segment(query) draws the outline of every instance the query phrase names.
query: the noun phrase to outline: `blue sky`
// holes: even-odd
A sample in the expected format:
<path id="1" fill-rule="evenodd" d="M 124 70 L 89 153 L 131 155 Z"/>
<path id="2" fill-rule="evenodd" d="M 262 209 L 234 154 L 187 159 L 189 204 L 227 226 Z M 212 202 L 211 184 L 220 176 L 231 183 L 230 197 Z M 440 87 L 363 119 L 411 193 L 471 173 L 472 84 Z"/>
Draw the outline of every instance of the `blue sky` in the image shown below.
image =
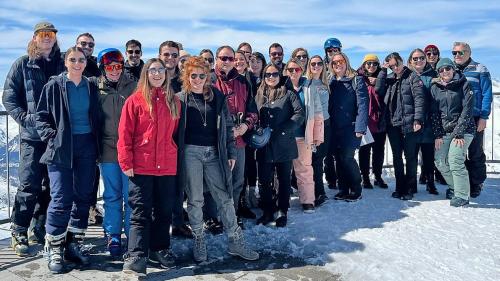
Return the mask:
<path id="1" fill-rule="evenodd" d="M 156 56 L 159 44 L 167 39 L 181 42 L 190 53 L 197 53 L 204 48 L 215 50 L 218 46 L 227 45 L 235 46 L 244 41 L 251 43 L 254 49 L 267 55 L 267 47 L 274 42 L 279 42 L 284 46 L 286 58 L 296 47 L 305 47 L 312 54 L 323 54 L 323 42 L 330 37 L 340 38 L 354 68 L 358 67 L 365 53 L 376 53 L 381 59 L 390 52 L 398 51 L 405 59 L 411 50 L 418 47 L 422 48 L 431 43 L 440 47 L 442 57 L 451 55 L 451 47 L 454 41 L 468 41 L 472 48 L 472 57 L 487 66 L 493 77 L 500 78 L 500 1 L 398 1 L 329 1 L 325 0 L 281 1 L 122 1 L 109 0 L 65 1 L 4 0 L 0 4 L 0 29 L 2 36 L 0 43 L 0 80 L 2 84 L 9 69 L 14 60 L 25 53 L 26 46 L 33 34 L 33 25 L 42 20 L 49 20 L 59 29 L 58 40 L 64 51 L 74 43 L 77 35 L 84 32 L 91 32 L 96 40 L 96 54 L 104 48 L 113 47 L 123 49 L 126 41 L 133 38 L 143 42 L 144 58 Z"/>

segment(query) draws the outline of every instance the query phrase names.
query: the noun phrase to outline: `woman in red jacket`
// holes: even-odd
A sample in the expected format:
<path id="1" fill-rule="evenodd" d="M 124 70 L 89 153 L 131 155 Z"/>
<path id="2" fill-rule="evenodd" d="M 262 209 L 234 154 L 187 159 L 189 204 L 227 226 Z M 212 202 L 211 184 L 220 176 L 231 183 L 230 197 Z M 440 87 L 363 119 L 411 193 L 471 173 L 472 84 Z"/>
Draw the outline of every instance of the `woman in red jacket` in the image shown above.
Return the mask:
<path id="1" fill-rule="evenodd" d="M 132 210 L 128 247 L 128 252 L 125 256 L 123 271 L 129 273 L 135 273 L 140 276 L 146 275 L 146 264 L 148 256 L 150 260 L 157 262 L 164 267 L 170 267 L 173 263 L 170 242 L 169 230 L 172 216 L 172 200 L 175 194 L 177 167 L 177 146 L 174 139 L 178 127 L 181 107 L 179 99 L 174 95 L 166 78 L 165 65 L 161 60 L 155 58 L 148 61 L 143 67 L 136 92 L 126 100 L 120 119 L 119 130 L 119 139 L 117 144 L 119 165 L 123 171 L 129 178 L 129 203 Z"/>

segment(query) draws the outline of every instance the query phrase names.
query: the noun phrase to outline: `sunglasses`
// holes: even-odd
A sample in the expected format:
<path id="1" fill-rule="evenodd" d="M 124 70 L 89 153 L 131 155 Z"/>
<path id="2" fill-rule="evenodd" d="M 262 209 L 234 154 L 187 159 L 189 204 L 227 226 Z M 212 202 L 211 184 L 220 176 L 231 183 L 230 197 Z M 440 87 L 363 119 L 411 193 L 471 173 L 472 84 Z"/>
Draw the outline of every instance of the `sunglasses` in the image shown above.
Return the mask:
<path id="1" fill-rule="evenodd" d="M 297 68 L 289 67 L 291 68 L 287 68 L 287 71 L 291 73 L 297 73 L 302 72 L 302 69 L 299 67 L 295 67 Z"/>
<path id="2" fill-rule="evenodd" d="M 206 78 L 207 76 L 208 75 L 201 73 L 203 74 L 199 74 L 193 73 L 190 75 L 190 78 L 194 80 L 195 79 L 199 77 L 202 80 Z"/>
<path id="3" fill-rule="evenodd" d="M 308 58 L 308 56 L 306 55 L 296 55 L 295 59 L 296 58 L 299 60 L 304 60 Z"/>
<path id="4" fill-rule="evenodd" d="M 230 61 L 228 62 L 232 62 L 236 59 L 234 57 L 226 56 L 220 56 L 218 57 L 221 61 L 225 62 Z"/>
<path id="5" fill-rule="evenodd" d="M 161 68 L 149 68 L 147 71 L 151 74 L 155 75 L 156 74 L 164 74 L 166 70 L 164 67 L 159 67 Z"/>
<path id="6" fill-rule="evenodd" d="M 40 31 L 36 34 L 41 38 L 43 38 L 47 37 L 51 39 L 55 38 L 56 37 L 56 33 L 52 31 Z"/>
<path id="7" fill-rule="evenodd" d="M 86 59 L 84 58 L 78 58 L 80 59 L 74 58 L 70 58 L 68 59 L 71 63 L 75 63 L 79 62 L 77 63 L 82 63 L 82 64 L 86 62 Z"/>
<path id="8" fill-rule="evenodd" d="M 425 61 L 425 57 L 423 56 L 419 56 L 421 57 L 412 57 L 412 61 L 415 62 L 421 61 Z"/>
<path id="9" fill-rule="evenodd" d="M 273 52 L 269 54 L 273 57 L 279 57 L 283 56 L 283 52 Z"/>
<path id="10" fill-rule="evenodd" d="M 396 65 L 389 65 L 389 68 L 392 70 L 396 69 L 398 66 L 398 64 L 394 64 Z"/>
<path id="11" fill-rule="evenodd" d="M 116 64 L 112 65 L 111 64 L 107 65 L 104 65 L 104 69 L 109 72 L 115 70 L 122 70 L 123 67 L 122 64 Z"/>
<path id="12" fill-rule="evenodd" d="M 320 67 L 323 66 L 323 62 L 321 61 L 317 62 L 312 62 L 309 64 L 313 67 L 317 67 L 316 66 Z"/>
<path id="13" fill-rule="evenodd" d="M 374 62 L 368 61 L 367 63 L 366 61 L 366 65 L 369 67 L 373 67 L 372 66 L 374 67 L 378 67 L 379 65 L 379 63 L 378 62 Z"/>
<path id="14" fill-rule="evenodd" d="M 340 66 L 345 64 L 346 63 L 345 60 L 332 60 L 332 65 L 336 66 Z"/>
<path id="15" fill-rule="evenodd" d="M 452 70 L 452 67 L 450 66 L 443 66 L 445 67 L 441 67 L 439 70 L 439 73 L 443 73 L 445 71 L 447 72 Z"/>
<path id="16" fill-rule="evenodd" d="M 458 56 L 456 55 L 461 56 L 462 56 L 466 53 L 463 51 L 452 51 L 452 55 L 454 56 Z"/>
<path id="17" fill-rule="evenodd" d="M 333 53 L 331 52 L 335 53 L 339 53 L 341 51 L 340 48 L 335 48 L 335 47 L 333 48 L 328 48 L 326 49 L 327 53 Z"/>
<path id="18" fill-rule="evenodd" d="M 204 58 L 205 61 L 209 63 L 213 63 L 214 62 L 214 58 L 208 57 L 210 58 Z"/>
<path id="19" fill-rule="evenodd" d="M 426 53 L 427 58 L 428 57 L 433 56 L 437 56 L 440 54 L 436 51 L 430 51 Z"/>
<path id="20" fill-rule="evenodd" d="M 141 50 L 127 50 L 127 53 L 131 55 L 134 54 L 138 55 L 141 54 Z"/>
<path id="21" fill-rule="evenodd" d="M 78 44 L 82 45 L 80 46 L 84 48 L 87 46 L 90 48 L 94 48 L 95 44 L 95 43 L 92 42 L 80 41 Z"/>
<path id="22" fill-rule="evenodd" d="M 163 53 L 162 56 L 166 58 L 171 58 L 169 57 L 173 58 L 177 58 L 178 56 L 178 54 L 176 53 Z"/>
<path id="23" fill-rule="evenodd" d="M 248 51 L 238 50 L 241 51 L 245 54 L 250 54 L 253 52 Z"/>
<path id="24" fill-rule="evenodd" d="M 276 78 L 279 77 L 279 72 L 266 72 L 264 75 L 264 77 L 268 79 L 272 77 Z"/>

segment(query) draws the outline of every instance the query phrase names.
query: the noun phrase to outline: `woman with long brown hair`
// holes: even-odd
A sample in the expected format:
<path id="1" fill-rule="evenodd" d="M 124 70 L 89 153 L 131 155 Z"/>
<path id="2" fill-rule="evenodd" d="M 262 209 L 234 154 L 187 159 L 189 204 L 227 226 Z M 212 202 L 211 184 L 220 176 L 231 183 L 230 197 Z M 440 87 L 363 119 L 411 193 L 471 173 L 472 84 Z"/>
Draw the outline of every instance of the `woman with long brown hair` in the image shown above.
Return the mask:
<path id="1" fill-rule="evenodd" d="M 159 59 L 155 58 L 149 60 L 143 67 L 136 92 L 127 99 L 123 108 L 118 131 L 119 137 L 117 145 L 118 153 L 118 161 L 122 170 L 129 178 L 129 203 L 132 210 L 128 243 L 128 252 L 125 256 L 123 271 L 127 273 L 135 273 L 140 276 L 146 275 L 146 267 L 147 259 L 157 262 L 163 267 L 170 267 L 173 262 L 170 247 L 170 238 L 169 233 L 172 216 L 172 206 L 176 188 L 177 162 L 177 145 L 174 139 L 178 129 L 181 111 L 180 101 L 171 90 L 167 77 L 165 64 Z"/>

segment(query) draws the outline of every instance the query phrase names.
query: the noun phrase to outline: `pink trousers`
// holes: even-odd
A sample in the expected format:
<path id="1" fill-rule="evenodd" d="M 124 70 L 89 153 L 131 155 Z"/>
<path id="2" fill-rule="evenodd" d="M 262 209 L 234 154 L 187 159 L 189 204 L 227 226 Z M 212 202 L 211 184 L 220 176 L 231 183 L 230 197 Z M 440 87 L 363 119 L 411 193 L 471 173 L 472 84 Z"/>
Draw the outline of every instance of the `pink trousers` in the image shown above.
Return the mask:
<path id="1" fill-rule="evenodd" d="M 297 138 L 296 140 L 298 151 L 298 158 L 293 160 L 293 165 L 297 182 L 299 194 L 299 200 L 301 204 L 314 204 L 315 197 L 314 188 L 313 172 L 312 161 L 312 150 L 311 146 L 307 146 L 304 141 L 304 138 Z"/>

